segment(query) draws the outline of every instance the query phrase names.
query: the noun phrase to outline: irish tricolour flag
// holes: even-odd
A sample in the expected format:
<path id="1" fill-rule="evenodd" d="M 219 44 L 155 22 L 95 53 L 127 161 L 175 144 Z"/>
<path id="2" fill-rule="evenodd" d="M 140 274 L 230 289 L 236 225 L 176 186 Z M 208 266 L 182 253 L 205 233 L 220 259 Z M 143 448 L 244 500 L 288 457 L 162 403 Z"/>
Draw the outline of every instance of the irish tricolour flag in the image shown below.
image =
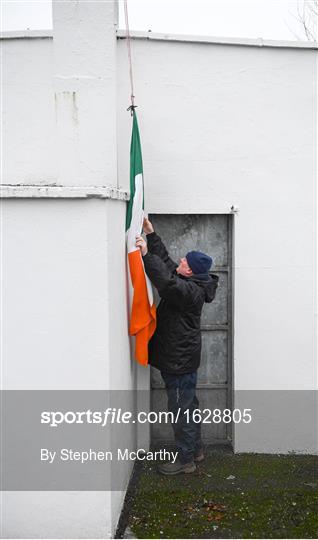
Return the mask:
<path id="1" fill-rule="evenodd" d="M 142 159 L 140 139 L 136 114 L 134 110 L 133 115 L 133 124 L 130 153 L 130 200 L 128 204 L 126 218 L 126 236 L 128 256 L 129 276 L 131 284 L 130 291 L 130 325 L 129 329 L 130 335 L 135 336 L 135 358 L 141 365 L 148 365 L 148 343 L 155 330 L 156 324 L 156 313 L 151 283 L 145 273 L 142 259 L 140 249 L 135 247 L 136 235 L 141 235 L 144 215 L 144 193 Z"/>

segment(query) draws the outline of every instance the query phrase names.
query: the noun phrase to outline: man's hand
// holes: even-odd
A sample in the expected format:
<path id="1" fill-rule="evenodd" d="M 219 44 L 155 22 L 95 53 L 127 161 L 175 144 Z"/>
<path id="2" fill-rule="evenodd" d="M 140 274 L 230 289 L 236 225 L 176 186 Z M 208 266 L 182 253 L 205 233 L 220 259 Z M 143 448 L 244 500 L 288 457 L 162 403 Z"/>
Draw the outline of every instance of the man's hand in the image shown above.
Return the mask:
<path id="1" fill-rule="evenodd" d="M 147 254 L 148 250 L 147 245 L 147 243 L 142 236 L 136 236 L 136 247 L 139 247 L 141 251 L 141 255 L 143 256 Z"/>
<path id="2" fill-rule="evenodd" d="M 149 220 L 149 219 L 145 217 L 143 221 L 143 230 L 146 235 L 151 233 L 155 231 L 154 230 L 152 223 Z"/>

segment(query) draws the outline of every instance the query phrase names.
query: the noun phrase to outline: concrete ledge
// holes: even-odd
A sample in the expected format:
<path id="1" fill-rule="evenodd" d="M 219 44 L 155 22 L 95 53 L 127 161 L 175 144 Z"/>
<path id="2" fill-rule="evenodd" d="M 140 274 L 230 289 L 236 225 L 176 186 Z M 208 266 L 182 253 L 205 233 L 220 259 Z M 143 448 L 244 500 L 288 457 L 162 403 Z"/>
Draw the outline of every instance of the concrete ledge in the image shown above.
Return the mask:
<path id="1" fill-rule="evenodd" d="M 53 31 L 51 30 L 21 30 L 17 31 L 4 31 L 0 32 L 0 39 L 14 39 L 35 38 L 52 38 L 53 36 Z"/>
<path id="2" fill-rule="evenodd" d="M 2 185 L 0 188 L 0 198 L 52 198 L 73 199 L 77 198 L 86 199 L 92 198 L 111 199 L 123 201 L 128 201 L 130 197 L 128 192 L 117 188 L 113 186 L 77 186 L 31 185 Z"/>
<path id="3" fill-rule="evenodd" d="M 178 42 L 201 43 L 224 45 L 230 45 L 245 46 L 260 47 L 310 49 L 317 49 L 317 42 L 297 41 L 271 40 L 260 38 L 255 39 L 245 38 L 201 36 L 163 33 L 155 33 L 150 31 L 146 32 L 140 31 L 131 31 L 130 35 L 132 39 L 141 39 L 145 40 Z M 126 30 L 117 29 L 117 38 L 122 39 L 126 39 Z"/>
<path id="4" fill-rule="evenodd" d="M 219 45 L 231 45 L 257 47 L 285 48 L 308 49 L 318 49 L 317 42 L 278 40 L 271 40 L 260 38 L 248 38 L 212 36 L 185 35 L 179 34 L 159 33 L 148 31 L 130 31 L 131 39 L 138 39 L 158 41 L 163 41 L 193 43 L 207 43 Z M 0 33 L 0 39 L 53 38 L 53 30 L 23 30 L 21 31 L 4 31 Z M 126 31 L 123 29 L 118 29 L 116 33 L 118 39 L 126 39 Z"/>

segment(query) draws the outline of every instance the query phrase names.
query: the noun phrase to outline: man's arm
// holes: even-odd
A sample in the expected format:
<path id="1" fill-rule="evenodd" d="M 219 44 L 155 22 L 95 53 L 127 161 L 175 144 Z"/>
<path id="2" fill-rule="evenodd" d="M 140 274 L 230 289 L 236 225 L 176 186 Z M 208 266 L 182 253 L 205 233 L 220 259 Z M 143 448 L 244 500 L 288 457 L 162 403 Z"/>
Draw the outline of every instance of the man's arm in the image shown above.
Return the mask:
<path id="1" fill-rule="evenodd" d="M 150 221 L 146 218 L 144 218 L 143 226 L 143 230 L 147 237 L 147 243 L 149 252 L 156 255 L 161 258 L 172 272 L 178 265 L 170 257 L 166 248 L 159 235 L 156 234 L 152 225 Z"/>
<path id="2" fill-rule="evenodd" d="M 155 287 L 156 287 L 161 298 L 163 298 L 174 305 L 179 309 L 184 309 L 188 304 L 193 302 L 193 296 L 194 292 L 191 283 L 179 278 L 168 269 L 167 265 L 158 255 L 148 252 L 146 252 L 142 257 L 147 275 Z"/>
<path id="3" fill-rule="evenodd" d="M 184 309 L 189 304 L 193 303 L 193 297 L 194 293 L 192 284 L 186 280 L 179 279 L 176 274 L 170 271 L 167 264 L 157 255 L 149 252 L 147 243 L 142 236 L 136 236 L 136 247 L 139 247 L 141 252 L 146 273 L 153 284 L 156 287 L 161 298 L 163 298 L 174 305 L 179 309 Z"/>

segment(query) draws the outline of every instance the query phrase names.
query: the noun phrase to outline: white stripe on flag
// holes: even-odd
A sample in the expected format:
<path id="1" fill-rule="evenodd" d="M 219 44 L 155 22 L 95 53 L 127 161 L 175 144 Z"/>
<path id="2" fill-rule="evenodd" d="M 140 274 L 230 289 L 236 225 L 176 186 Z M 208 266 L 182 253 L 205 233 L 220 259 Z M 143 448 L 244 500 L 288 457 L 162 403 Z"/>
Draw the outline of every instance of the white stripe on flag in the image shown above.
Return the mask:
<path id="1" fill-rule="evenodd" d="M 147 290 L 148 299 L 150 306 L 152 306 L 154 302 L 153 293 L 152 285 L 150 280 L 147 275 L 144 268 Z"/>
<path id="2" fill-rule="evenodd" d="M 131 221 L 130 226 L 127 232 L 127 247 L 128 253 L 137 250 L 135 243 L 136 243 L 136 235 L 140 235 L 142 229 L 144 214 L 142 207 L 143 197 L 143 185 L 142 174 L 138 174 L 135 178 L 135 192 L 133 201 L 132 212 L 132 217 Z"/>

